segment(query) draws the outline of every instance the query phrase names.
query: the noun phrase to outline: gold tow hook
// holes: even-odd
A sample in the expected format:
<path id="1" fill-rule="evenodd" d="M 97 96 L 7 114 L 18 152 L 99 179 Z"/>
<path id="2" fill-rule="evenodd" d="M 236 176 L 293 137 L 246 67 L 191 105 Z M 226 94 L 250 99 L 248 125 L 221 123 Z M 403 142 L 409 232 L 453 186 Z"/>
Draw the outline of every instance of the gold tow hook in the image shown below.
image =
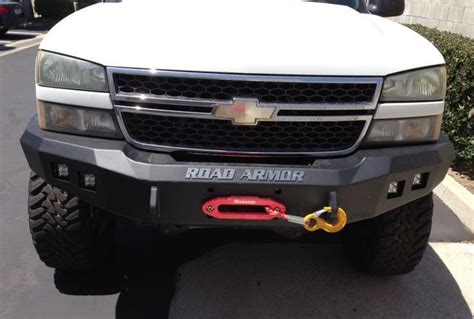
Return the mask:
<path id="1" fill-rule="evenodd" d="M 327 213 L 332 213 L 332 207 L 326 207 L 319 211 L 310 214 L 304 217 L 305 222 L 304 227 L 308 232 L 314 232 L 320 229 L 324 230 L 326 232 L 331 233 L 335 233 L 339 232 L 346 226 L 347 222 L 347 217 L 346 213 L 342 208 L 338 208 L 337 214 L 333 221 L 328 221 L 321 217 L 322 214 Z"/>
<path id="2" fill-rule="evenodd" d="M 270 207 L 266 207 L 266 212 L 275 218 L 284 220 L 290 223 L 301 225 L 309 232 L 314 232 L 321 229 L 322 230 L 329 233 L 337 233 L 344 229 L 347 223 L 347 215 L 344 209 L 338 207 L 337 202 L 337 197 L 336 192 L 330 192 L 329 197 L 330 207 L 325 207 L 320 210 L 307 215 L 303 217 L 287 214 L 279 208 L 271 209 Z M 337 214 L 332 213 L 337 211 Z"/>

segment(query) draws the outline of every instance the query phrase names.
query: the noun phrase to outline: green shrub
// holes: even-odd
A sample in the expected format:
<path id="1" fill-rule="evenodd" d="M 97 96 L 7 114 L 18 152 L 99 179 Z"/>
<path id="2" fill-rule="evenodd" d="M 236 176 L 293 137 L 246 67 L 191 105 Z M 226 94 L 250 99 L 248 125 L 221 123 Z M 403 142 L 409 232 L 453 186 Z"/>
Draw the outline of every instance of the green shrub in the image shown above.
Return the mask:
<path id="1" fill-rule="evenodd" d="M 44 18 L 55 19 L 61 19 L 74 12 L 73 0 L 35 0 L 35 11 L 39 14 Z"/>
<path id="2" fill-rule="evenodd" d="M 423 36 L 433 43 L 443 55 L 447 63 L 448 81 L 448 87 L 446 101 L 446 106 L 443 121 L 443 130 L 447 134 L 454 145 L 456 150 L 456 164 L 467 169 L 472 171 L 474 168 L 474 109 L 473 101 L 474 89 L 474 40 L 457 34 L 437 30 L 418 25 L 409 25 L 409 27 Z"/>

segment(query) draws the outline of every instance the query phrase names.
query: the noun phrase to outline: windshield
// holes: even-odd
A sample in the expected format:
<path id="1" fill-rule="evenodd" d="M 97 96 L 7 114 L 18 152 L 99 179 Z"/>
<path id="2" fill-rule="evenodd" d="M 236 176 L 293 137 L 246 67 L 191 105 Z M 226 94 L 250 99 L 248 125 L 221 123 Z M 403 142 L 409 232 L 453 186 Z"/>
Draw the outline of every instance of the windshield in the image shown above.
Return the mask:
<path id="1" fill-rule="evenodd" d="M 231 1 L 240 2 L 238 3 L 246 2 L 250 3 L 261 2 L 265 2 L 269 3 L 276 2 L 309 2 L 322 3 L 347 6 L 359 12 L 364 13 L 368 13 L 368 12 L 365 0 L 229 0 Z M 167 1 L 173 2 L 173 0 L 114 0 L 120 2 L 120 1 L 125 2 L 135 2 L 142 1 L 146 2 Z M 88 0 L 94 2 L 101 2 L 98 0 Z M 218 1 L 224 1 L 220 0 Z M 206 0 L 209 1 L 211 0 Z"/>
<path id="2" fill-rule="evenodd" d="M 358 11 L 364 13 L 368 13 L 367 8 L 364 0 L 306 0 L 306 2 L 313 2 L 324 3 L 348 6 Z"/>

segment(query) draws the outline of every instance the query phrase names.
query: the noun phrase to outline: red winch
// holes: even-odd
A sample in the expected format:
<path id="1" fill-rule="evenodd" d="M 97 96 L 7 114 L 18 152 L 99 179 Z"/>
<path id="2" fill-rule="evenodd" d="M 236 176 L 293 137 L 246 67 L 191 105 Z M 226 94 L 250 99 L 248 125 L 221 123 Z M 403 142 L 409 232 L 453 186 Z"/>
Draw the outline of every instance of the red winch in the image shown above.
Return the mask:
<path id="1" fill-rule="evenodd" d="M 203 213 L 211 217 L 222 220 L 249 220 L 268 221 L 278 219 L 303 226 L 308 231 L 312 232 L 321 229 L 330 233 L 335 233 L 341 231 L 345 226 L 347 222 L 347 217 L 344 210 L 335 206 L 336 208 L 327 207 L 309 214 L 304 217 L 286 214 L 287 209 L 285 205 L 273 199 L 250 196 L 232 196 L 230 197 L 218 197 L 205 202 L 202 207 Z M 323 214 L 327 215 L 327 219 L 323 218 Z M 334 215 L 332 211 L 338 211 Z"/>

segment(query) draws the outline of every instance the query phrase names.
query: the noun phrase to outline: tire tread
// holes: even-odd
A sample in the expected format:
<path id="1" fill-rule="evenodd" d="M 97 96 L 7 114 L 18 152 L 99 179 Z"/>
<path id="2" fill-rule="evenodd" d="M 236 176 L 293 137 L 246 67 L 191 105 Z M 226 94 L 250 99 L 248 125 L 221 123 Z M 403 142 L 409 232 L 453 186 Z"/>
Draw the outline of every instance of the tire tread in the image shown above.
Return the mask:
<path id="1" fill-rule="evenodd" d="M 350 226 L 347 230 L 344 237 L 344 244 L 347 254 L 358 269 L 370 273 L 380 275 L 398 275 L 405 274 L 413 270 L 421 261 L 428 242 L 431 230 L 433 210 L 433 201 L 431 194 L 372 219 L 356 223 Z"/>
<path id="2" fill-rule="evenodd" d="M 30 175 L 28 209 L 30 230 L 33 242 L 41 260 L 49 267 L 60 269 L 88 269 L 93 268 L 96 262 L 96 254 L 94 244 L 94 237 L 92 216 L 90 207 L 82 202 L 77 197 L 71 196 L 63 191 L 48 184 L 37 174 L 33 173 Z"/>

